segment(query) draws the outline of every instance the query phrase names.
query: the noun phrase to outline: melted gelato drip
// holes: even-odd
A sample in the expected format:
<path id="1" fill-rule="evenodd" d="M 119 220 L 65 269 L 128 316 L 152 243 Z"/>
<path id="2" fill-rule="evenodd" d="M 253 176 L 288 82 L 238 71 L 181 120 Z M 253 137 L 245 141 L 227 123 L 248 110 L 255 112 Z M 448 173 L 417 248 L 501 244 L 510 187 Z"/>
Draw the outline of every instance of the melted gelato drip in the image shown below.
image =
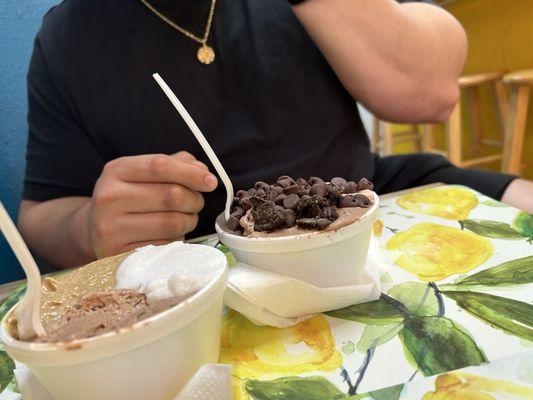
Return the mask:
<path id="1" fill-rule="evenodd" d="M 154 315 L 176 304 L 179 300 L 170 300 L 148 303 L 146 297 L 143 293 L 133 290 L 111 290 L 113 291 L 93 293 L 83 296 L 80 300 L 66 311 L 58 318 L 45 324 L 46 336 L 37 340 L 43 342 L 65 342 L 84 338 L 88 338 L 123 328 Z"/>

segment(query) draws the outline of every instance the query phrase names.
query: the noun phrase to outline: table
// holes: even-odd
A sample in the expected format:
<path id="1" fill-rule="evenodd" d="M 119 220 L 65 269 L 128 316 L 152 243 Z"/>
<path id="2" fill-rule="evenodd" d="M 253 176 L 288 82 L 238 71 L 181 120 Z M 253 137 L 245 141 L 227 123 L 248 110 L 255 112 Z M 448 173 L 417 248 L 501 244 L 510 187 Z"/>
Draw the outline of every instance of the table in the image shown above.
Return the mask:
<path id="1" fill-rule="evenodd" d="M 220 362 L 233 364 L 234 399 L 275 400 L 375 399 L 417 399 L 490 398 L 533 399 L 533 217 L 464 187 L 434 185 L 382 197 L 380 220 L 373 226 L 378 260 L 388 268 L 381 276 L 382 297 L 378 300 L 319 315 L 290 328 L 282 329 L 255 326 L 234 311 L 228 310 L 223 314 Z M 7 354 L 0 352 L 0 385 L 12 381 Z M 16 395 L 5 389 L 0 399 L 17 399 Z M 217 240 L 207 236 L 199 241 L 215 246 Z"/>

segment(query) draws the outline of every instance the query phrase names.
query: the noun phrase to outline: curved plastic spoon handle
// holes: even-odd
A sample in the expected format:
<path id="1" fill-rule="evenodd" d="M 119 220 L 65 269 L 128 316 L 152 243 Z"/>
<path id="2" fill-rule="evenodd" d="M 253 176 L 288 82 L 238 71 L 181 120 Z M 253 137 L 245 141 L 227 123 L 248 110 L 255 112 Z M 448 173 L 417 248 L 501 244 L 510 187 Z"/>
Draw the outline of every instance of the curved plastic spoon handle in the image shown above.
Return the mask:
<path id="1" fill-rule="evenodd" d="M 36 336 L 46 335 L 40 317 L 41 289 L 41 277 L 40 272 L 30 252 L 17 229 L 3 205 L 0 201 L 0 228 L 11 248 L 15 254 L 26 275 L 27 281 L 27 285 L 26 294 L 17 307 L 15 311 L 18 322 L 18 332 L 20 339 L 25 340 L 31 339 Z"/>
<path id="2" fill-rule="evenodd" d="M 226 189 L 227 195 L 225 210 L 224 212 L 226 221 L 229 219 L 230 213 L 230 208 L 233 202 L 234 192 L 233 186 L 230 179 L 215 153 L 203 134 L 185 108 L 174 93 L 168 86 L 158 73 L 152 75 L 190 129 L 193 134 L 210 160 L 221 179 Z"/>

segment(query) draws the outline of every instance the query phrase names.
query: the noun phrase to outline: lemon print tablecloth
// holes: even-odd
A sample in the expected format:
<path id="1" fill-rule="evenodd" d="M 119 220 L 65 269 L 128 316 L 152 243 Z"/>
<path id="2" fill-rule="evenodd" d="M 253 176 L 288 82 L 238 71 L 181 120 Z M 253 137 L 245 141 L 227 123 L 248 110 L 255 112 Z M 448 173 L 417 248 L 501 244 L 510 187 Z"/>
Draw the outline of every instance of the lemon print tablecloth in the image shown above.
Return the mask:
<path id="1" fill-rule="evenodd" d="M 378 300 L 319 315 L 288 329 L 256 326 L 234 311 L 226 310 L 223 316 L 220 362 L 232 364 L 234 396 L 236 400 L 422 399 L 533 399 L 533 216 L 504 205 L 465 187 L 443 186 L 424 189 L 381 201 L 381 218 L 373 228 L 379 261 L 388 266 L 381 279 L 387 289 Z M 13 363 L 4 351 L 0 351 L 0 384 L 3 390 L 0 399 L 17 399 L 17 387 L 12 375 Z M 2 307 L 4 311 L 18 298 L 15 293 Z"/>

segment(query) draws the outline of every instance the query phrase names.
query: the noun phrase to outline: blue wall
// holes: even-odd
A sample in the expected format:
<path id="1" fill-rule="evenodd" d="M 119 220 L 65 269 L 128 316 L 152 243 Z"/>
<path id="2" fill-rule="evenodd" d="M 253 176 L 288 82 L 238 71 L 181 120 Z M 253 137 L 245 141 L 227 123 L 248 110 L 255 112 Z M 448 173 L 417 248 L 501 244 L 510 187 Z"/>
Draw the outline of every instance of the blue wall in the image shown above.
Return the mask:
<path id="1" fill-rule="evenodd" d="M 27 110 L 25 76 L 35 34 L 39 28 L 42 17 L 48 9 L 59 1 L 43 0 L 0 0 L 0 199 L 15 220 L 21 193 L 25 151 L 26 135 L 26 114 Z M 0 235 L 0 284 L 22 278 L 23 273 L 2 235 Z"/>

